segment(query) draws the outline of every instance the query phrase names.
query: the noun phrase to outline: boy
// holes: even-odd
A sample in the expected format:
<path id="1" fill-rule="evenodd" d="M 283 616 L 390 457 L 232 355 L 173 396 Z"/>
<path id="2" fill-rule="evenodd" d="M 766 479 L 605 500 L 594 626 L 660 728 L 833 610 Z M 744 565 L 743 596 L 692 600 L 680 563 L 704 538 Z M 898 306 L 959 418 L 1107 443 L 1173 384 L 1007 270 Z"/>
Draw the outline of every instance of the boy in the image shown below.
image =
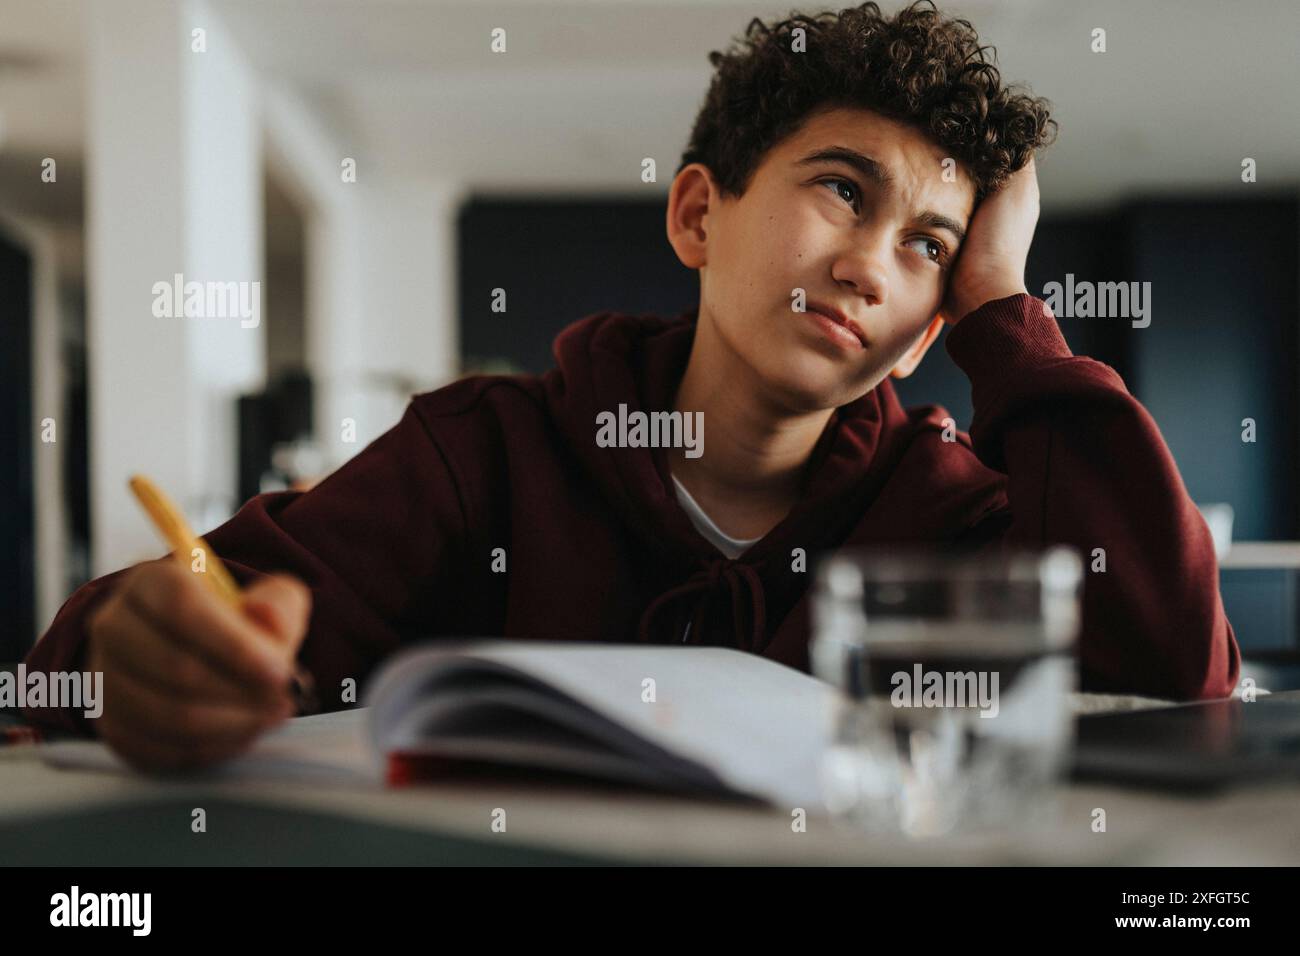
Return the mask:
<path id="1" fill-rule="evenodd" d="M 667 236 L 683 265 L 700 272 L 700 306 L 675 319 L 601 312 L 569 326 L 555 341 L 557 367 L 542 376 L 475 376 L 413 399 L 400 422 L 311 492 L 260 495 L 206 538 L 249 589 L 241 612 L 226 607 L 177 561 L 165 558 L 101 578 L 76 591 L 28 658 L 29 669 L 103 671 L 103 716 L 92 725 L 74 712 L 30 713 L 36 719 L 99 735 L 136 766 L 163 769 L 209 763 L 235 754 L 293 710 L 285 689 L 295 657 L 313 673 L 327 709 L 405 639 L 456 634 L 735 646 L 807 670 L 809 576 L 794 559 L 856 545 L 1076 546 L 1086 557 L 1104 547 L 1108 567 L 1086 581 L 1080 653 L 1083 688 L 1190 699 L 1229 695 L 1239 675 L 1239 652 L 1221 603 L 1211 539 L 1152 420 L 1109 367 L 1070 353 L 1046 304 L 1026 292 L 1023 273 L 1039 209 L 1034 157 L 1055 128 L 1044 101 L 1004 87 L 969 25 L 916 5 L 888 19 L 872 5 L 749 28 L 743 43 L 711 58 L 717 71 L 667 200 Z M 947 350 L 971 380 L 975 412 L 970 435 L 946 433 L 942 408 L 902 409 L 889 381 L 914 369 L 947 322 Z M 635 413 L 674 412 L 707 426 L 690 449 L 610 439 L 610 420 Z"/>

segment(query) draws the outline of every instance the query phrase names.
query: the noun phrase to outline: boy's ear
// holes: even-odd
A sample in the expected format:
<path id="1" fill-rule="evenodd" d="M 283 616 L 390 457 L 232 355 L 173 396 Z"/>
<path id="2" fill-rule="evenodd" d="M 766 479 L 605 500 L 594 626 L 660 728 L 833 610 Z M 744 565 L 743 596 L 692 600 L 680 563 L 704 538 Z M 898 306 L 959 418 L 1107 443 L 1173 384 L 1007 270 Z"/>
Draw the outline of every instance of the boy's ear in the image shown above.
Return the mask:
<path id="1" fill-rule="evenodd" d="M 691 163 L 682 169 L 675 177 L 670 189 L 666 212 L 666 236 L 683 266 L 692 269 L 699 269 L 707 264 L 707 233 L 705 220 L 716 195 L 712 173 L 701 163 Z"/>
<path id="2" fill-rule="evenodd" d="M 910 375 L 920 363 L 924 355 L 937 338 L 945 324 L 945 320 L 941 315 L 937 315 L 914 344 L 902 357 L 889 374 L 892 378 L 901 379 Z"/>

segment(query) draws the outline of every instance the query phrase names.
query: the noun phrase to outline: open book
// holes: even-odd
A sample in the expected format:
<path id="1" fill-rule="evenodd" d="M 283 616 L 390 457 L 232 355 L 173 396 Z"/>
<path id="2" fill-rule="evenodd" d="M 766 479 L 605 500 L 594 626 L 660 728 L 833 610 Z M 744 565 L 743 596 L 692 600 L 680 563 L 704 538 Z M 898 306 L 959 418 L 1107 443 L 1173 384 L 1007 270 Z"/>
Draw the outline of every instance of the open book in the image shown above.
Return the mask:
<path id="1" fill-rule="evenodd" d="M 830 726 L 833 692 L 829 685 L 791 668 L 743 651 L 714 647 L 669 647 L 491 640 L 455 644 L 435 643 L 398 655 L 382 668 L 367 690 L 370 740 L 376 751 L 417 765 L 464 761 L 544 769 L 670 790 L 745 797 L 787 806 L 809 806 L 819 802 L 818 763 Z"/>
<path id="2" fill-rule="evenodd" d="M 382 666 L 368 686 L 360 708 L 290 720 L 259 740 L 247 754 L 201 775 L 222 778 L 289 778 L 303 782 L 380 784 L 386 761 L 443 769 L 465 763 L 563 773 L 666 790 L 751 798 L 790 808 L 819 805 L 818 766 L 829 731 L 834 692 L 829 685 L 798 671 L 744 651 L 716 648 L 486 640 L 432 642 L 398 654 Z M 125 770 L 125 764 L 99 741 L 65 740 L 42 745 L 45 761 L 64 768 Z"/>

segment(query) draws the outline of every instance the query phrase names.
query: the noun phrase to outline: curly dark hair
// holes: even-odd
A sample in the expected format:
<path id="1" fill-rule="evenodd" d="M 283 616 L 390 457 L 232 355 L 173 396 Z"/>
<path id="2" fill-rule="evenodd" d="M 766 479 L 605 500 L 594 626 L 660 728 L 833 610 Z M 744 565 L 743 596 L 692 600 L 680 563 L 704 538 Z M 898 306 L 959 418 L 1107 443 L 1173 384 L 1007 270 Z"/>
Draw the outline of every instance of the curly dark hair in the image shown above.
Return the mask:
<path id="1" fill-rule="evenodd" d="M 814 112 L 838 106 L 867 108 L 921 129 L 941 145 L 973 175 L 977 200 L 1001 186 L 1009 175 L 1025 165 L 1036 150 L 1054 141 L 1057 123 L 1049 117 L 1050 103 L 1015 86 L 1002 86 L 994 48 L 981 45 L 972 24 L 963 19 L 946 19 L 929 0 L 920 0 L 887 19 L 876 3 L 810 16 L 792 12 L 789 18 L 769 26 L 756 17 L 727 51 L 708 54 L 716 71 L 677 171 L 695 161 L 711 170 L 723 195 L 741 196 L 766 152 L 799 129 Z M 806 53 L 792 50 L 795 28 L 805 30 Z"/>

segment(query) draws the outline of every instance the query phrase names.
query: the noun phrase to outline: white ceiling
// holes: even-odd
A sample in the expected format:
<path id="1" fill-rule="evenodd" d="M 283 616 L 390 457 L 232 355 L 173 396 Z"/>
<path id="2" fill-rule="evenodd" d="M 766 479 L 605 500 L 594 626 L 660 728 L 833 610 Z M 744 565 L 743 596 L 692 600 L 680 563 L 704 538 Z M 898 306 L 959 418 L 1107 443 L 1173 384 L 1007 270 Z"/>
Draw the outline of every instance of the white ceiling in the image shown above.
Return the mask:
<path id="1" fill-rule="evenodd" d="M 739 0 L 609 0 L 499 3 L 428 0 L 212 0 L 257 69 L 271 80 L 295 86 L 359 160 L 399 178 L 454 180 L 480 191 L 664 192 L 708 83 L 707 52 L 721 47 L 755 15 L 770 16 L 803 4 Z M 1057 144 L 1040 161 L 1044 208 L 1096 204 L 1134 193 L 1237 189 L 1241 157 L 1258 160 L 1261 188 L 1300 184 L 1300 4 L 1286 0 L 1074 3 L 1064 0 L 976 1 L 940 5 L 973 21 L 986 42 L 996 45 L 1005 78 L 1031 81 L 1035 93 L 1051 98 L 1062 129 Z M 0 0 L 0 176 L 25 157 L 80 150 L 84 115 L 81 0 Z M 641 187 L 638 164 L 645 155 L 658 159 L 659 184 Z M 490 29 L 507 28 L 508 53 L 489 52 Z M 1092 28 L 1107 29 L 1108 53 L 1089 52 Z"/>

